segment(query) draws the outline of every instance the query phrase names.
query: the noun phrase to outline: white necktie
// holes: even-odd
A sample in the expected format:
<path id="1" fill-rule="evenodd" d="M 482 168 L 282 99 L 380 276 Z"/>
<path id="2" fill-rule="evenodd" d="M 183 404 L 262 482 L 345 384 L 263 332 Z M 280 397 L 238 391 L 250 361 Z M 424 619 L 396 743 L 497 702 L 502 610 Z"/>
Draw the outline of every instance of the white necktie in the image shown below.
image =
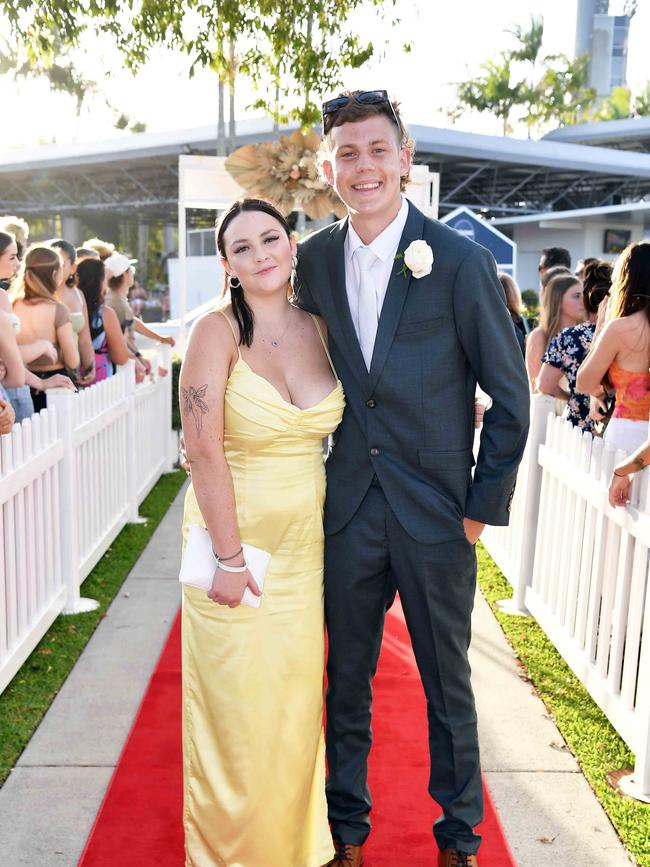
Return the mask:
<path id="1" fill-rule="evenodd" d="M 368 370 L 370 369 L 372 356 L 378 325 L 378 315 L 376 289 L 372 278 L 371 269 L 373 265 L 377 261 L 377 257 L 370 248 L 361 246 L 355 252 L 360 273 L 358 292 L 358 317 L 357 322 L 360 347 Z"/>

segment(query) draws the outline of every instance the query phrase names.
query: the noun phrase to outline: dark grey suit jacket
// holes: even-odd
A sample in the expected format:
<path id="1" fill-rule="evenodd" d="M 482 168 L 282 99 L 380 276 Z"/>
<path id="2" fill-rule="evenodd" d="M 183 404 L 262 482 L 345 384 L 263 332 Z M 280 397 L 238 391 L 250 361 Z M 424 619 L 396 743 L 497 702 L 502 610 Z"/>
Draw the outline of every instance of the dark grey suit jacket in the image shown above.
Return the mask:
<path id="1" fill-rule="evenodd" d="M 407 533 L 420 542 L 437 543 L 463 537 L 463 515 L 491 525 L 507 525 L 518 465 L 524 449 L 528 427 L 529 393 L 525 367 L 490 252 L 422 213 L 409 202 L 409 214 L 398 249 L 401 254 L 413 240 L 424 239 L 432 248 L 434 259 L 431 275 L 417 279 L 401 273 L 403 258 L 395 261 L 382 310 L 370 370 L 366 369 L 349 310 L 345 284 L 344 243 L 348 223 L 347 218 L 308 237 L 299 247 L 298 274 L 300 305 L 322 316 L 327 324 L 332 358 L 345 390 L 347 405 L 327 466 L 326 533 L 336 533 L 351 520 L 376 474 L 392 509 Z M 477 382 L 494 399 L 482 429 L 480 450 L 473 479 L 474 397 Z"/>

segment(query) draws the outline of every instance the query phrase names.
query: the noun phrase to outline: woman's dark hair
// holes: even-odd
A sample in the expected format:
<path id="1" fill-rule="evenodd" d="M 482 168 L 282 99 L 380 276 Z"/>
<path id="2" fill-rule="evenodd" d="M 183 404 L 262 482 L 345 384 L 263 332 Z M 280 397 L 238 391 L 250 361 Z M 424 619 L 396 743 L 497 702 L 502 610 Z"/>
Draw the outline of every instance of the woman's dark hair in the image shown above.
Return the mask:
<path id="1" fill-rule="evenodd" d="M 63 239 L 58 238 L 58 239 L 49 240 L 48 245 L 54 248 L 57 248 L 66 254 L 72 265 L 74 265 L 77 255 L 74 245 Z M 75 279 L 73 274 L 70 274 L 67 279 L 66 284 L 67 286 L 71 287 L 75 285 Z"/>
<path id="2" fill-rule="evenodd" d="M 128 274 L 131 269 L 128 269 L 118 276 L 111 276 L 108 281 L 108 285 L 111 290 L 115 291 L 119 290 Z"/>
<path id="3" fill-rule="evenodd" d="M 589 264 L 600 261 L 595 257 L 587 257 L 579 260 L 575 272 L 582 280 L 586 268 Z"/>
<path id="4" fill-rule="evenodd" d="M 59 238 L 48 241 L 49 246 L 60 249 L 66 254 L 70 261 L 74 264 L 76 260 L 76 250 L 74 245 L 67 241 Z"/>
<path id="5" fill-rule="evenodd" d="M 284 230 L 289 238 L 291 237 L 291 228 L 285 218 L 276 207 L 264 199 L 246 197 L 235 201 L 218 219 L 216 225 L 216 245 L 219 254 L 223 259 L 227 259 L 224 243 L 224 234 L 230 224 L 236 216 L 243 212 L 263 212 L 277 220 Z M 253 312 L 245 301 L 243 289 L 240 284 L 233 286 L 226 271 L 224 275 L 224 285 L 222 297 L 230 293 L 232 310 L 239 327 L 240 337 L 240 344 L 248 346 L 252 345 L 254 326 L 254 319 Z"/>
<path id="6" fill-rule="evenodd" d="M 542 250 L 541 254 L 544 258 L 544 268 L 547 269 L 552 267 L 561 266 L 571 269 L 571 257 L 570 253 L 566 248 L 556 247 L 549 247 Z"/>
<path id="7" fill-rule="evenodd" d="M 5 251 L 11 244 L 16 243 L 15 237 L 11 234 L 0 230 L 0 255 L 4 253 Z"/>
<path id="8" fill-rule="evenodd" d="M 84 296 L 88 310 L 89 322 L 92 323 L 96 317 L 102 302 L 101 292 L 103 283 L 105 276 L 105 268 L 104 264 L 101 260 L 89 258 L 80 262 L 77 268 L 76 275 L 77 286 Z"/>
<path id="9" fill-rule="evenodd" d="M 596 314 L 601 303 L 609 294 L 612 281 L 612 265 L 604 260 L 592 259 L 584 265 L 583 286 L 583 301 L 586 309 L 589 314 Z"/>
<path id="10" fill-rule="evenodd" d="M 640 311 L 644 311 L 650 324 L 650 242 L 638 242 L 630 245 L 624 250 L 616 264 L 614 271 L 613 280 L 612 302 L 613 306 L 612 313 L 613 318 L 628 316 Z"/>

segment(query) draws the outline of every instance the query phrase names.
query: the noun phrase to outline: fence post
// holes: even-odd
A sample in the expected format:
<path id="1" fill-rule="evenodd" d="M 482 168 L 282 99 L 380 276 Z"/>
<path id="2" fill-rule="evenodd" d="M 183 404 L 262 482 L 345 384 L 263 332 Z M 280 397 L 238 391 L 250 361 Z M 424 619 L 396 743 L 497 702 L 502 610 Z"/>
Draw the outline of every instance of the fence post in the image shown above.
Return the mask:
<path id="1" fill-rule="evenodd" d="M 542 472 L 538 458 L 540 445 L 544 442 L 548 414 L 554 412 L 555 399 L 547 395 L 538 394 L 531 397 L 530 410 L 530 426 L 525 454 L 517 482 L 522 488 L 524 500 L 523 505 L 522 538 L 516 565 L 516 581 L 511 599 L 502 600 L 498 603 L 500 610 L 512 615 L 529 615 L 525 602 L 526 590 L 532 579 L 541 489 Z"/>
<path id="2" fill-rule="evenodd" d="M 645 631 L 643 635 L 638 669 L 636 714 L 638 718 L 638 739 L 636 743 L 630 745 L 635 753 L 635 766 L 633 772 L 620 778 L 618 784 L 621 791 L 637 800 L 650 804 L 650 691 L 647 687 L 650 676 L 650 635 Z M 646 594 L 644 624 L 650 624 L 650 594 Z"/>
<path id="3" fill-rule="evenodd" d="M 163 366 L 167 371 L 167 375 L 164 379 L 163 392 L 163 438 L 165 453 L 165 463 L 163 469 L 163 473 L 172 472 L 178 451 L 174 442 L 172 426 L 172 354 L 170 345 L 162 345 L 162 356 Z"/>
<path id="4" fill-rule="evenodd" d="M 59 507 L 61 537 L 60 542 L 62 571 L 67 590 L 65 604 L 63 610 L 63 614 L 76 614 L 95 610 L 99 605 L 99 601 L 81 596 L 80 587 L 78 528 L 80 504 L 77 495 L 77 480 L 74 435 L 75 408 L 76 394 L 70 390 L 57 388 L 47 390 L 47 407 L 55 409 L 56 431 L 63 441 L 63 457 L 59 467 Z"/>
<path id="5" fill-rule="evenodd" d="M 126 393 L 128 408 L 126 418 L 126 436 L 127 440 L 125 452 L 126 456 L 127 486 L 128 510 L 127 523 L 144 524 L 147 519 L 138 515 L 137 457 L 136 440 L 135 379 L 135 361 L 131 359 L 121 368 L 124 372 L 126 387 Z"/>

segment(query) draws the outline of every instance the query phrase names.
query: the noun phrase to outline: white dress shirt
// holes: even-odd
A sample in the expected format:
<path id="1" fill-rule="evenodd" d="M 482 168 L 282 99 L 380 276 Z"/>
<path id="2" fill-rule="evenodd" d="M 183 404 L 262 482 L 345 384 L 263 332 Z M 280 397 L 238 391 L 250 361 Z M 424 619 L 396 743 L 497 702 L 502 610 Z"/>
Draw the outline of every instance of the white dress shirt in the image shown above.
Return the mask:
<path id="1" fill-rule="evenodd" d="M 372 266 L 371 271 L 376 293 L 377 309 L 377 321 L 380 316 L 402 233 L 408 216 L 408 201 L 402 196 L 402 205 L 396 217 L 368 246 L 378 259 Z M 357 259 L 354 254 L 358 247 L 365 246 L 349 220 L 347 234 L 344 246 L 346 290 L 349 306 L 357 338 L 360 334 L 359 325 L 359 296 L 360 274 Z"/>

